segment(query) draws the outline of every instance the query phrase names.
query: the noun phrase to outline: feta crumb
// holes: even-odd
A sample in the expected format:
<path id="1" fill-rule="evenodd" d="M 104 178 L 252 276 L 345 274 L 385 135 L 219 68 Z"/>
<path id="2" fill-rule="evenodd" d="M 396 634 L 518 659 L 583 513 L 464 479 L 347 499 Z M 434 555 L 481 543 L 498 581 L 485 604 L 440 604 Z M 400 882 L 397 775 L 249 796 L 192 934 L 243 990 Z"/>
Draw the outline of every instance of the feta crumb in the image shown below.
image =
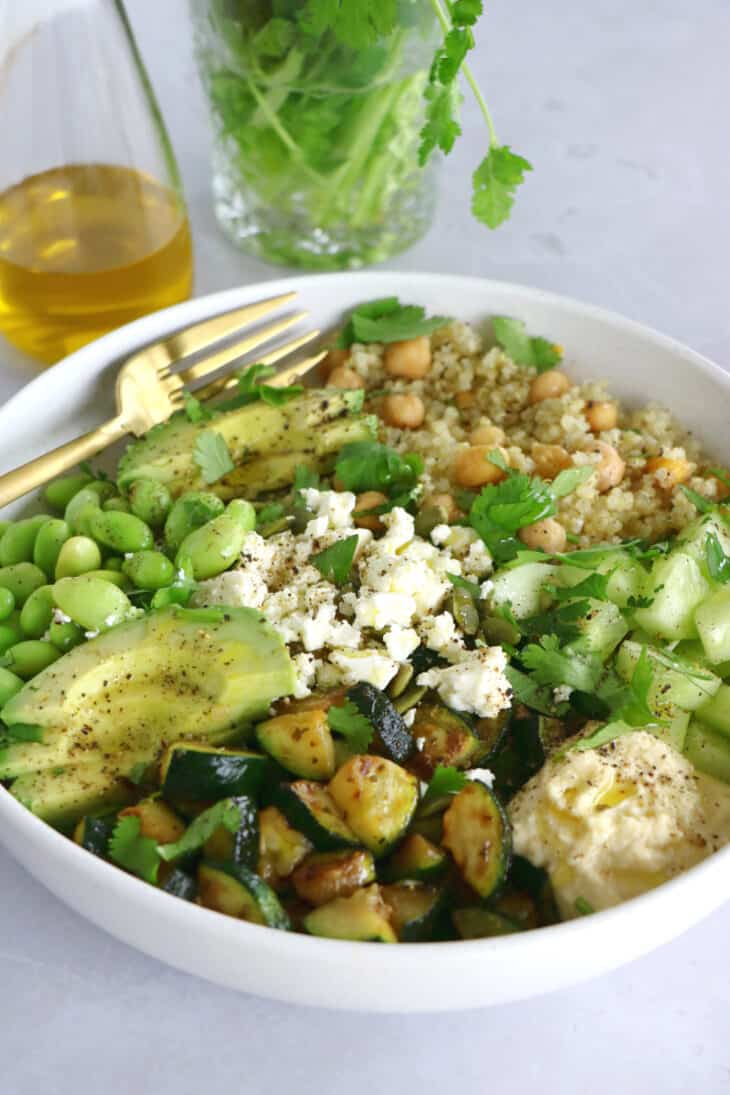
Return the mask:
<path id="1" fill-rule="evenodd" d="M 482 782 L 491 790 L 493 786 L 495 778 L 494 774 L 490 769 L 484 768 L 474 768 L 466 771 L 465 775 L 467 779 Z"/>
<path id="2" fill-rule="evenodd" d="M 434 545 L 440 546 L 446 543 L 451 532 L 451 527 L 447 524 L 438 524 L 431 530 L 431 540 Z"/>
<path id="3" fill-rule="evenodd" d="M 482 717 L 493 717 L 510 706 L 511 688 L 504 671 L 507 664 L 507 656 L 501 647 L 486 647 L 465 652 L 457 664 L 442 668 L 435 668 L 420 674 L 417 679 L 417 684 L 435 688 L 446 705 L 458 711 L 472 712 Z"/>
<path id="4" fill-rule="evenodd" d="M 317 662 L 312 653 L 304 653 L 296 654 L 292 659 L 295 669 L 296 677 L 293 695 L 295 699 L 301 699 L 311 694 L 314 681 L 316 676 Z"/>
<path id="5" fill-rule="evenodd" d="M 353 684 L 359 682 L 367 682 L 381 689 L 385 689 L 398 670 L 398 662 L 376 650 L 359 650 L 358 651 L 336 650 L 330 654 L 330 663 L 334 665 L 341 670 L 343 684 Z"/>
<path id="6" fill-rule="evenodd" d="M 412 628 L 397 626 L 392 626 L 383 633 L 383 642 L 390 656 L 400 663 L 405 662 L 420 644 L 418 633 Z"/>
<path id="7" fill-rule="evenodd" d="M 489 599 L 494 589 L 494 582 L 488 578 L 480 584 L 480 599 L 485 600 Z"/>

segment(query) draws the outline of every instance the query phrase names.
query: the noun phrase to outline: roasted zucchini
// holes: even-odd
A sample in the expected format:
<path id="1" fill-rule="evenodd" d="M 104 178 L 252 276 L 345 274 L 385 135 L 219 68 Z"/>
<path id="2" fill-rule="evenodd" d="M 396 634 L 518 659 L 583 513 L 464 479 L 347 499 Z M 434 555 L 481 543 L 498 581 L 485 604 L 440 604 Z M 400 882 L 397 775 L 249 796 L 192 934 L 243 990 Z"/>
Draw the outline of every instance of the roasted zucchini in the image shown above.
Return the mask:
<path id="1" fill-rule="evenodd" d="M 362 754 L 358 754 L 345 763 L 328 785 L 331 798 L 358 839 L 377 856 L 383 855 L 405 835 L 418 803 L 419 787 L 417 778 L 403 768 L 385 758 Z"/>
<path id="2" fill-rule="evenodd" d="M 213 747 L 203 744 L 185 742 L 172 745 L 164 752 L 160 767 L 160 781 L 163 795 L 168 798 L 210 801 L 238 795 L 256 795 L 271 765 L 269 758 L 257 752 Z"/>
<path id="3" fill-rule="evenodd" d="M 398 764 L 403 764 L 415 749 L 414 739 L 398 711 L 385 693 L 368 682 L 360 682 L 348 690 L 347 697 L 370 722 L 375 730 L 374 750 Z"/>
<path id="4" fill-rule="evenodd" d="M 292 827 L 282 813 L 276 807 L 267 807 L 259 813 L 259 855 L 257 867 L 257 873 L 275 889 L 279 889 L 290 876 L 295 868 L 312 851 L 312 844 L 303 834 Z"/>
<path id="5" fill-rule="evenodd" d="M 197 883 L 195 878 L 179 867 L 174 867 L 170 872 L 164 882 L 160 882 L 160 889 L 173 896 L 189 901 L 193 901 L 197 895 Z"/>
<path id="6" fill-rule="evenodd" d="M 303 923 L 305 930 L 311 934 L 335 939 L 392 943 L 397 943 L 397 936 L 390 922 L 390 908 L 383 900 L 379 886 L 374 884 L 358 890 L 349 897 L 340 897 L 316 909 L 305 917 Z"/>
<path id="7" fill-rule="evenodd" d="M 464 939 L 475 939 L 492 937 L 516 933 L 520 930 L 519 925 L 507 917 L 493 910 L 477 906 L 457 909 L 452 912 L 452 919 L 460 937 Z"/>
<path id="8" fill-rule="evenodd" d="M 140 835 L 154 840 L 159 844 L 175 843 L 184 833 L 186 827 L 184 823 L 171 807 L 157 797 L 149 797 L 120 811 L 119 818 L 134 816 L 138 817 L 140 822 Z"/>
<path id="9" fill-rule="evenodd" d="M 199 897 L 201 905 L 228 915 L 254 923 L 284 930 L 290 927 L 289 919 L 272 888 L 255 873 L 240 864 L 209 862 L 202 862 L 198 870 Z"/>
<path id="10" fill-rule="evenodd" d="M 337 898 L 348 896 L 356 890 L 375 881 L 375 867 L 372 854 L 364 849 L 356 849 L 310 854 L 292 873 L 292 884 L 298 896 L 311 905 L 319 906 Z"/>
<path id="11" fill-rule="evenodd" d="M 438 765 L 449 766 L 464 769 L 474 766 L 483 751 L 481 744 L 468 718 L 438 703 L 424 703 L 417 708 L 413 731 L 413 735 L 419 748 L 413 759 L 413 765 L 419 775 L 428 780 Z"/>
<path id="12" fill-rule="evenodd" d="M 447 866 L 447 856 L 443 850 L 420 833 L 411 831 L 383 867 L 383 877 L 393 882 L 404 880 L 433 881 L 445 873 Z"/>
<path id="13" fill-rule="evenodd" d="M 505 880 L 511 857 L 511 837 L 508 819 L 496 796 L 480 781 L 471 781 L 455 795 L 443 818 L 443 845 L 452 855 L 464 879 L 483 900 L 495 895 Z"/>
<path id="14" fill-rule="evenodd" d="M 256 737 L 260 746 L 286 770 L 303 779 L 329 780 L 335 772 L 335 754 L 333 738 L 328 724 L 326 708 L 313 708 L 278 715 L 259 724 L 256 729 Z"/>
<path id="15" fill-rule="evenodd" d="M 301 780 L 281 784 L 275 794 L 276 803 L 289 822 L 304 834 L 312 843 L 317 850 L 326 851 L 359 846 L 362 842 L 346 821 L 328 789 L 315 782 Z"/>
<path id="16" fill-rule="evenodd" d="M 258 863 L 260 838 L 258 810 L 253 799 L 248 796 L 236 796 L 230 800 L 238 807 L 241 820 L 237 829 L 233 834 L 225 826 L 221 826 L 209 837 L 204 846 L 204 854 L 207 859 L 240 863 L 255 871 Z"/>
<path id="17" fill-rule="evenodd" d="M 103 858 L 106 857 L 109 839 L 113 833 L 117 820 L 116 814 L 97 817 L 87 817 L 81 818 L 74 829 L 73 838 L 75 842 L 93 854 Z"/>
<path id="18" fill-rule="evenodd" d="M 400 941 L 404 942 L 425 941 L 433 938 L 437 931 L 439 921 L 445 905 L 445 891 L 419 881 L 411 880 L 381 887 L 381 896 L 391 911 L 390 921 Z"/>

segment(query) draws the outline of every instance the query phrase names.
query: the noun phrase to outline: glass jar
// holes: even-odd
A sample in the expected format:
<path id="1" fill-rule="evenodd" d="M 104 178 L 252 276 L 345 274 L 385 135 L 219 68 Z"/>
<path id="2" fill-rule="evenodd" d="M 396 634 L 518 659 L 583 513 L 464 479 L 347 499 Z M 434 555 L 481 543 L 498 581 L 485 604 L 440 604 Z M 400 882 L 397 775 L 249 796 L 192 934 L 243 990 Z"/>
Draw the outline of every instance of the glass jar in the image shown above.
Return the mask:
<path id="1" fill-rule="evenodd" d="M 245 251 L 275 263 L 321 269 L 350 268 L 381 261 L 413 244 L 429 227 L 436 194 L 432 167 L 419 168 L 417 155 L 424 110 L 423 93 L 439 30 L 433 11 L 420 0 L 401 0 L 398 30 L 359 50 L 342 45 L 329 30 L 320 35 L 304 30 L 298 17 L 306 4 L 292 0 L 283 5 L 266 0 L 191 0 L 198 62 L 214 127 L 213 191 L 216 216 L 226 234 Z M 273 13 L 287 10 L 287 18 Z"/>

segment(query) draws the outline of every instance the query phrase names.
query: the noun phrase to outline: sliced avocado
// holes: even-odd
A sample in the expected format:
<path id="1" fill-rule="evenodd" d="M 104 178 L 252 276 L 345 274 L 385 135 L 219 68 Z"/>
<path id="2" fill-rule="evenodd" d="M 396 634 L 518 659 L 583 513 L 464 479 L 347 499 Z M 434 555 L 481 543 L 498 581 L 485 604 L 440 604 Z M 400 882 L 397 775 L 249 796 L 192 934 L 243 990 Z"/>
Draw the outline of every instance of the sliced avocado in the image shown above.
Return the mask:
<path id="1" fill-rule="evenodd" d="M 362 392 L 334 389 L 309 392 L 278 407 L 261 401 L 233 410 L 220 412 L 206 421 L 193 423 L 180 414 L 153 428 L 141 439 L 130 444 L 119 463 L 117 481 L 123 490 L 136 478 L 154 479 L 165 483 L 175 497 L 184 491 L 208 489 L 225 498 L 241 494 L 242 490 L 252 494 L 286 485 L 293 480 L 295 466 L 304 463 L 320 471 L 327 456 L 337 451 L 347 442 L 374 436 L 376 425 L 374 418 L 357 413 L 362 402 Z M 235 467 L 231 473 L 213 485 L 205 483 L 195 459 L 195 448 L 200 434 L 212 429 L 224 439 Z M 251 465 L 251 476 L 243 469 Z"/>
<path id="2" fill-rule="evenodd" d="M 2 718 L 6 725 L 31 724 L 41 728 L 41 742 L 17 741 L 0 752 L 0 779 L 11 779 L 63 769 L 67 777 L 83 765 L 85 781 L 108 785 L 156 761 L 169 743 L 186 739 L 218 745 L 239 735 L 243 726 L 266 715 L 272 701 L 293 691 L 295 673 L 284 642 L 257 611 L 247 608 L 185 609 L 175 606 L 120 625 L 69 652 L 31 680 L 3 707 Z M 84 796 L 70 785 L 66 798 L 55 783 L 51 806 L 33 783 L 33 795 L 22 795 L 35 812 L 51 820 Z M 85 801 L 79 813 L 92 809 Z M 92 769 L 100 779 L 91 780 Z"/>

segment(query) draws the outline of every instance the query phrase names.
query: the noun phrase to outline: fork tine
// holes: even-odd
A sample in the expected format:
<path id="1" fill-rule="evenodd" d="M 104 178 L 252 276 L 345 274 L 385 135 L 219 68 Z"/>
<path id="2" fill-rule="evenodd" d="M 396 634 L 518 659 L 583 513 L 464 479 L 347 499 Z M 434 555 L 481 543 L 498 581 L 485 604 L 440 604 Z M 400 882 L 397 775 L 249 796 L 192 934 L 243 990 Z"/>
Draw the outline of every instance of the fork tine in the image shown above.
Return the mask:
<path id="1" fill-rule="evenodd" d="M 257 363 L 270 365 L 287 356 L 313 340 L 319 335 L 319 331 L 315 329 L 279 346 L 256 359 Z M 196 398 L 203 401 L 207 400 L 222 391 L 236 386 L 238 377 L 226 375 L 196 390 Z"/>
<path id="2" fill-rule="evenodd" d="M 155 348 L 164 352 L 170 362 L 174 362 L 205 349 L 216 342 L 242 329 L 254 321 L 267 315 L 295 299 L 296 293 L 290 292 L 285 294 L 234 309 L 174 333 L 156 344 Z M 146 347 L 143 352 L 149 352 L 150 347 Z"/>
<path id="3" fill-rule="evenodd" d="M 186 386 L 236 361 L 245 354 L 268 342 L 307 316 L 308 312 L 299 312 L 268 325 L 243 339 L 207 356 L 202 360 L 177 374 Z"/>

